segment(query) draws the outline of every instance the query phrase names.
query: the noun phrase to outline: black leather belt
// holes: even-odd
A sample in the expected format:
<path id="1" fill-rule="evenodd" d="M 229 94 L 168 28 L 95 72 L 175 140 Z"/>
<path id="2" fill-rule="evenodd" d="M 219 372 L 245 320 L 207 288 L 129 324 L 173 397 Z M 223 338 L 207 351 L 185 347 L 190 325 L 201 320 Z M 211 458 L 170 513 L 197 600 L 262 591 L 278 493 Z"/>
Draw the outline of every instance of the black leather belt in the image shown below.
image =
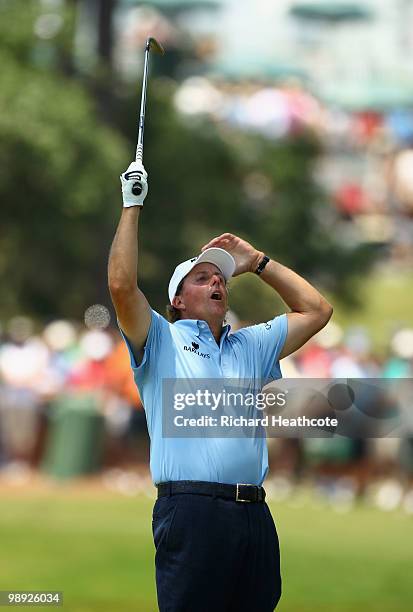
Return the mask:
<path id="1" fill-rule="evenodd" d="M 266 494 L 263 487 L 249 484 L 237 483 L 235 485 L 200 481 L 171 481 L 157 484 L 158 498 L 160 497 L 181 494 L 194 494 L 210 496 L 222 498 L 240 502 L 264 502 Z"/>

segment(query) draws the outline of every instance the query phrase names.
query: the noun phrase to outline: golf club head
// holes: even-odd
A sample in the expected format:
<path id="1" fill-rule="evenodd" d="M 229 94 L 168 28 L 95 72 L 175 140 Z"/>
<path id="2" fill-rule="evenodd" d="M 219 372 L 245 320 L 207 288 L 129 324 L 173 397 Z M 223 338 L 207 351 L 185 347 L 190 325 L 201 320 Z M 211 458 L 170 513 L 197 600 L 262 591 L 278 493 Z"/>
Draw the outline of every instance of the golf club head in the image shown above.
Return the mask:
<path id="1" fill-rule="evenodd" d="M 155 38 L 151 37 L 150 36 L 147 40 L 146 45 L 146 50 L 152 50 L 161 55 L 164 55 L 164 50 L 162 46 Z"/>

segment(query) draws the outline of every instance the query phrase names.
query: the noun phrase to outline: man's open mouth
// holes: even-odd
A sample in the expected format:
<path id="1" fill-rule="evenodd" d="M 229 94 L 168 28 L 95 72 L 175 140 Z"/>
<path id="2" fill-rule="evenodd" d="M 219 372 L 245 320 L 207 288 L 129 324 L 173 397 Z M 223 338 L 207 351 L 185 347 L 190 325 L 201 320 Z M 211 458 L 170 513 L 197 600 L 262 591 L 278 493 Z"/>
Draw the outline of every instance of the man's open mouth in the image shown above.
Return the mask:
<path id="1" fill-rule="evenodd" d="M 220 301 L 222 300 L 222 296 L 220 292 L 216 291 L 211 294 L 211 299 Z"/>

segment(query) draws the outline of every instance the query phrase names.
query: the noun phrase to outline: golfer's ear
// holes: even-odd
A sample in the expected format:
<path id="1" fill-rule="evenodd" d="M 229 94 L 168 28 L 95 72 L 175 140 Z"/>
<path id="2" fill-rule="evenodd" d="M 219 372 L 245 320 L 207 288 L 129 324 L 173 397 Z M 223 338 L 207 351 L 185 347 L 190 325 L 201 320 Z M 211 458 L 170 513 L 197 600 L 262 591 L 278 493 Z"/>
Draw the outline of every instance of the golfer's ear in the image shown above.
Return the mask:
<path id="1" fill-rule="evenodd" d="M 178 296 L 175 296 L 172 302 L 172 306 L 177 309 L 180 310 L 181 310 L 185 309 L 185 305 L 181 296 L 180 295 L 176 295 Z"/>

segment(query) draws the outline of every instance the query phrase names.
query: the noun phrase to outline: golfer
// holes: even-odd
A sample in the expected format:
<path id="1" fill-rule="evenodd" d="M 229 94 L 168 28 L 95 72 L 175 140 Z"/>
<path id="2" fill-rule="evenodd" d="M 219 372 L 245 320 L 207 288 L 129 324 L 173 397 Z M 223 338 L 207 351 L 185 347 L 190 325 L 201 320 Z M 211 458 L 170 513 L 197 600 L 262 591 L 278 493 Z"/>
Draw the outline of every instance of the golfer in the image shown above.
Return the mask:
<path id="1" fill-rule="evenodd" d="M 140 288 L 137 275 L 138 251 L 137 231 L 139 218 L 148 189 L 146 173 L 142 165 L 133 162 L 121 177 L 124 207 L 110 253 L 108 273 L 110 291 L 121 331 L 130 352 L 131 365 L 144 407 L 151 441 L 150 460 L 151 475 L 159 493 L 153 512 L 153 526 L 158 604 L 161 612 L 270 612 L 277 606 L 281 593 L 279 546 L 276 529 L 268 507 L 262 485 L 268 471 L 266 438 L 162 437 L 162 379 L 246 379 L 268 382 L 281 377 L 279 360 L 295 351 L 327 324 L 333 309 L 319 292 L 302 278 L 237 236 L 227 233 L 213 239 L 203 247 L 201 253 L 176 267 L 169 284 L 169 321 L 151 308 Z M 265 323 L 245 328 L 233 333 L 224 321 L 228 306 L 227 282 L 232 276 L 254 273 L 278 293 L 291 311 Z"/>

